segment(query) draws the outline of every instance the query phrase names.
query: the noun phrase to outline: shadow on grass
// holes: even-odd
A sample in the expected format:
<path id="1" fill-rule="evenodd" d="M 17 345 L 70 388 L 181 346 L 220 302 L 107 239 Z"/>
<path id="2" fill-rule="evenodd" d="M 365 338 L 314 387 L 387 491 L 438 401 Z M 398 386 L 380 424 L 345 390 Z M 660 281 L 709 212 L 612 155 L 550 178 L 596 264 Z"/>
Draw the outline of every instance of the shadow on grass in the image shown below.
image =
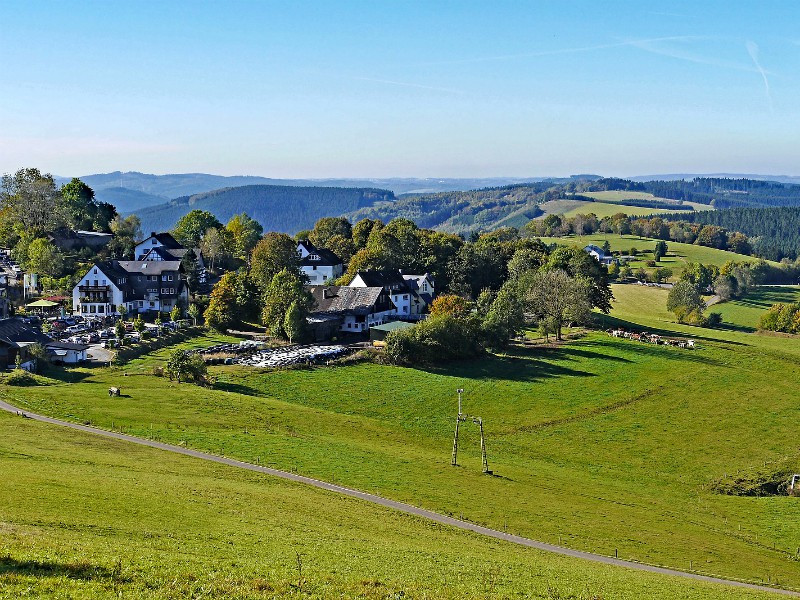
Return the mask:
<path id="1" fill-rule="evenodd" d="M 652 327 L 646 327 L 640 324 L 629 321 L 608 315 L 595 315 L 598 326 L 603 329 L 609 329 L 620 328 L 627 331 L 638 332 L 646 332 L 659 335 L 663 337 L 668 337 L 698 340 L 736 346 L 750 346 L 750 344 L 735 341 L 719 339 L 708 335 L 713 329 L 694 327 L 695 331 L 688 333 L 668 329 Z M 718 329 L 724 329 L 719 326 Z"/>
<path id="2" fill-rule="evenodd" d="M 117 582 L 130 582 L 129 578 L 122 577 L 120 564 L 112 569 L 82 561 L 67 563 L 61 563 L 48 561 L 18 560 L 10 556 L 0 556 L 0 575 L 9 574 L 14 574 L 22 576 L 43 577 L 64 577 L 83 581 L 110 580 Z"/>

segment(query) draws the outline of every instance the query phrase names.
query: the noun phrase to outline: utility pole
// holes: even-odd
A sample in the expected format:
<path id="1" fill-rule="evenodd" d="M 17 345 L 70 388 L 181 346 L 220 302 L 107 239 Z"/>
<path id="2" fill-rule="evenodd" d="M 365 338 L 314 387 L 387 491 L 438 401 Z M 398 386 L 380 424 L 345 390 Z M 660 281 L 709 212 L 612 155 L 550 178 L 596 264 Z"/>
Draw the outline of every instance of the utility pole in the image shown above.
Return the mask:
<path id="1" fill-rule="evenodd" d="M 457 414 L 455 431 L 452 454 L 451 466 L 457 466 L 458 441 L 459 431 L 459 426 L 461 421 L 462 413 L 462 394 L 464 390 L 460 388 L 456 390 L 458 395 L 458 414 Z"/>
<path id="2" fill-rule="evenodd" d="M 482 472 L 489 475 L 493 472 L 489 470 L 482 418 L 463 414 L 462 409 L 462 394 L 464 390 L 460 388 L 455 391 L 457 391 L 459 400 L 458 413 L 456 419 L 456 423 L 453 446 L 451 466 L 457 466 L 458 440 L 459 435 L 460 423 L 470 420 L 479 427 L 482 465 Z"/>

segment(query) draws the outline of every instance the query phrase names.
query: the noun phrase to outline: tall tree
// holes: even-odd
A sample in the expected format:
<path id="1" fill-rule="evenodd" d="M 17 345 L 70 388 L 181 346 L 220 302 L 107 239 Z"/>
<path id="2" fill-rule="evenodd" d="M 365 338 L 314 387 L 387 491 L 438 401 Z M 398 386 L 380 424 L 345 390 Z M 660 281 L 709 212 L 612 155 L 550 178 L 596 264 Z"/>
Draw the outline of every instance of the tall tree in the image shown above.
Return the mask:
<path id="1" fill-rule="evenodd" d="M 297 243 L 289 236 L 283 233 L 269 232 L 257 244 L 252 252 L 250 274 L 254 282 L 263 293 L 267 288 L 275 275 L 285 268 L 300 275 L 300 256 L 297 250 Z"/>
<path id="2" fill-rule="evenodd" d="M 259 222 L 251 218 L 246 213 L 242 213 L 233 216 L 228 222 L 225 227 L 232 237 L 232 246 L 231 251 L 234 256 L 239 259 L 247 262 L 253 249 L 261 237 L 263 232 L 263 228 Z"/>
<path id="3" fill-rule="evenodd" d="M 237 322 L 236 300 L 237 298 L 237 274 L 234 272 L 226 272 L 220 279 L 212 289 L 209 300 L 209 304 L 204 313 L 205 322 L 208 327 L 216 330 L 223 331 Z"/>
<path id="4" fill-rule="evenodd" d="M 223 226 L 216 217 L 210 212 L 197 209 L 191 211 L 179 219 L 172 232 L 176 240 L 187 247 L 198 247 L 201 240 L 208 230 L 213 229 L 218 229 Z"/>
<path id="5" fill-rule="evenodd" d="M 43 237 L 62 227 L 68 226 L 69 222 L 60 191 L 57 187 L 54 178 L 49 174 L 42 174 L 37 168 L 20 169 L 13 175 L 3 175 L 0 194 L 4 217 L 8 219 L 14 229 L 19 232 L 25 231 L 37 237 Z"/>
<path id="6" fill-rule="evenodd" d="M 123 218 L 118 215 L 110 222 L 110 227 L 114 237 L 109 244 L 108 249 L 110 256 L 117 259 L 135 258 L 133 255 L 135 250 L 136 242 L 141 239 L 142 235 L 141 228 L 141 222 L 138 216 L 133 215 Z"/>
<path id="7" fill-rule="evenodd" d="M 289 339 L 286 329 L 287 317 L 290 307 L 295 304 L 294 310 L 299 315 L 291 318 L 300 318 L 304 320 L 313 305 L 313 298 L 304 286 L 304 282 L 298 274 L 285 267 L 273 277 L 264 294 L 264 304 L 262 314 L 262 322 L 271 336 Z"/>
<path id="8" fill-rule="evenodd" d="M 592 307 L 591 292 L 592 284 L 584 277 L 572 277 L 565 271 L 561 269 L 537 271 L 526 284 L 526 299 L 532 312 L 540 319 L 550 319 L 554 325 L 557 339 L 562 340 L 562 326 L 569 321 L 582 322 L 589 316 Z"/>
<path id="9" fill-rule="evenodd" d="M 352 238 L 353 231 L 351 223 L 345 217 L 323 217 L 316 222 L 313 229 L 308 236 L 310 241 L 318 247 L 325 248 L 329 248 L 329 242 L 332 237 L 336 236 L 340 236 L 348 239 Z"/>
<path id="10" fill-rule="evenodd" d="M 27 247 L 27 259 L 24 264 L 25 267 L 28 271 L 52 277 L 60 277 L 61 275 L 64 263 L 62 254 L 58 249 L 45 238 L 37 238 Z"/>

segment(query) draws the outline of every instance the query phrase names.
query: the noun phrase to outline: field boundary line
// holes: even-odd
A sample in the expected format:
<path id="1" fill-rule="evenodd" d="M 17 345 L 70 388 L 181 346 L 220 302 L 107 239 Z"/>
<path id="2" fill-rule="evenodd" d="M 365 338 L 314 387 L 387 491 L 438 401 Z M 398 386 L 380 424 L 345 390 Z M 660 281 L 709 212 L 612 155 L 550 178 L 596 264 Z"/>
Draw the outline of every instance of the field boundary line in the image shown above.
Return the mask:
<path id="1" fill-rule="evenodd" d="M 95 435 L 157 449 L 233 467 L 260 473 L 303 484 L 358 499 L 462 530 L 523 546 L 561 555 L 604 564 L 664 575 L 680 577 L 699 581 L 791 596 L 800 597 L 800 592 L 741 581 L 688 572 L 630 561 L 594 553 L 572 549 L 492 529 L 398 501 L 310 477 L 157 441 L 54 418 L 22 410 L 0 399 L 0 409 L 37 421 L 68 428 Z"/>

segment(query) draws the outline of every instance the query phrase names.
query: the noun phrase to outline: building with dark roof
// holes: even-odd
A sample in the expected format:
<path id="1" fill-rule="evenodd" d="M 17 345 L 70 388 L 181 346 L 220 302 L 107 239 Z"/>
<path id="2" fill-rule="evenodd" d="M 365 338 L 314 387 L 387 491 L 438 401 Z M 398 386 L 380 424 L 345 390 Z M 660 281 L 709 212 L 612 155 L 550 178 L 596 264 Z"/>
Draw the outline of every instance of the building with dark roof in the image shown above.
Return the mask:
<path id="1" fill-rule="evenodd" d="M 179 260 L 122 261 L 115 260 L 95 263 L 73 289 L 73 311 L 84 316 L 100 316 L 117 315 L 119 305 L 125 306 L 128 313 L 169 312 L 178 304 L 188 307 L 188 292 L 183 275 L 183 268 Z"/>
<path id="2" fill-rule="evenodd" d="M 343 274 L 343 262 L 336 254 L 327 249 L 315 247 L 309 240 L 301 240 L 298 244 L 297 250 L 301 260 L 300 265 L 301 270 L 307 277 L 311 285 L 324 284 L 327 282 L 335 280 Z"/>
<path id="3" fill-rule="evenodd" d="M 418 275 L 404 274 L 400 271 L 384 270 L 366 270 L 358 271 L 349 285 L 353 287 L 381 287 L 386 290 L 395 306 L 400 317 L 412 320 L 421 319 L 434 297 L 434 285 L 433 278 L 428 274 Z"/>
<path id="4" fill-rule="evenodd" d="M 15 318 L 0 319 L 0 369 L 4 370 L 13 367 L 19 357 L 21 367 L 31 371 L 35 364 L 35 358 L 29 354 L 28 348 L 36 343 L 44 346 L 52 341 L 52 339 L 26 324 L 21 319 Z"/>
<path id="5" fill-rule="evenodd" d="M 339 330 L 343 332 L 360 333 L 368 331 L 371 326 L 388 322 L 390 315 L 396 314 L 396 308 L 389 295 L 382 287 L 317 286 L 307 286 L 308 291 L 312 294 L 315 304 L 311 311 L 309 322 L 313 325 L 315 321 L 330 321 L 336 318 L 340 323 Z"/>

